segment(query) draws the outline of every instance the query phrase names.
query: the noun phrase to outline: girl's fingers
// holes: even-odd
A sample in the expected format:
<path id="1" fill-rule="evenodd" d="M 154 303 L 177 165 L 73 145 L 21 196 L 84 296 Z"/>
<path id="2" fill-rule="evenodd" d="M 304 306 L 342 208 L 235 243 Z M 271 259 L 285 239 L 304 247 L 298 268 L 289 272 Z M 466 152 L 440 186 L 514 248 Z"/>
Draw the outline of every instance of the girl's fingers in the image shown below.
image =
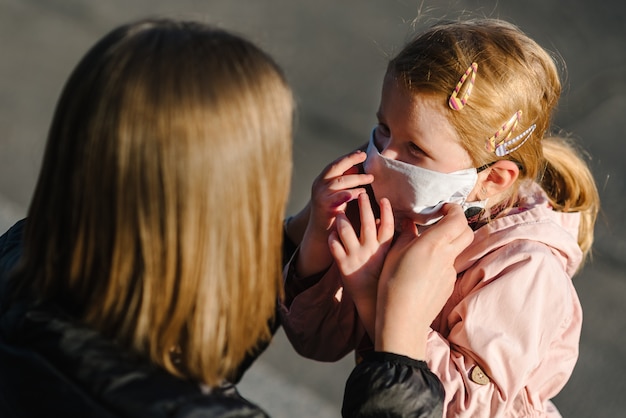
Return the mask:
<path id="1" fill-rule="evenodd" d="M 365 161 L 367 154 L 361 150 L 357 150 L 341 157 L 335 160 L 327 166 L 322 177 L 325 179 L 331 179 L 338 176 L 342 175 L 352 167 Z"/>
<path id="2" fill-rule="evenodd" d="M 325 168 L 318 179 L 321 182 L 331 191 L 339 190 L 350 189 L 373 182 L 373 175 L 359 172 L 357 165 L 365 161 L 367 156 L 365 152 L 358 150 L 341 157 L 334 161 Z"/>
<path id="3" fill-rule="evenodd" d="M 358 196 L 358 201 L 360 214 L 361 228 L 361 242 L 371 242 L 372 240 L 376 241 L 377 237 L 377 231 L 376 220 L 373 213 L 369 197 L 367 193 L 363 193 Z"/>
<path id="4" fill-rule="evenodd" d="M 339 209 L 343 205 L 351 201 L 355 198 L 353 190 L 343 190 L 338 192 L 333 193 L 330 197 L 331 201 L 330 202 L 330 207 L 335 209 Z"/>
<path id="5" fill-rule="evenodd" d="M 327 186 L 330 191 L 352 189 L 356 187 L 365 185 L 370 184 L 374 181 L 374 176 L 370 174 L 353 174 L 345 175 L 342 173 L 337 176 L 333 178 L 328 179 Z"/>
<path id="6" fill-rule="evenodd" d="M 394 235 L 394 231 L 395 227 L 393 214 L 390 202 L 387 198 L 382 198 L 379 203 L 380 209 L 380 223 L 378 227 L 378 241 L 381 243 L 386 243 L 391 241 Z"/>
<path id="7" fill-rule="evenodd" d="M 355 189 L 343 190 L 333 193 L 330 198 L 332 199 L 330 204 L 331 208 L 338 208 L 343 205 L 357 198 L 361 194 L 365 193 L 365 189 L 361 188 L 357 188 Z"/>
<path id="8" fill-rule="evenodd" d="M 347 254 L 340 239 L 339 238 L 336 231 L 332 231 L 329 235 L 328 242 L 330 251 L 332 255 L 335 260 L 341 260 L 346 258 Z"/>
<path id="9" fill-rule="evenodd" d="M 336 217 L 335 222 L 335 226 L 338 236 L 342 243 L 348 254 L 351 248 L 357 248 L 361 245 L 352 225 L 344 213 L 339 213 Z"/>

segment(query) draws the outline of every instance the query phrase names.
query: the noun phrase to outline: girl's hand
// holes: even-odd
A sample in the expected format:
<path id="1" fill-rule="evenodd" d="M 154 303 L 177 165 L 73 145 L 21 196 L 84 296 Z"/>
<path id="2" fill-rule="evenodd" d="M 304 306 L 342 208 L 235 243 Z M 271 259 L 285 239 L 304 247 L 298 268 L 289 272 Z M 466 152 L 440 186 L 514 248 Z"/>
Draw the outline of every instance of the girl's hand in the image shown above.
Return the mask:
<path id="1" fill-rule="evenodd" d="M 425 359 L 426 341 L 430 325 L 441 310 L 453 291 L 457 275 L 454 265 L 456 258 L 472 241 L 474 236 L 460 206 L 447 203 L 442 209 L 444 216 L 441 220 L 418 235 L 416 226 L 410 222 L 403 226 L 402 232 L 389 251 L 384 263 L 378 288 L 375 344 L 377 350 L 394 352 L 418 359 Z"/>
<path id="2" fill-rule="evenodd" d="M 370 184 L 373 180 L 373 176 L 369 174 L 360 174 L 356 166 L 365 161 L 367 154 L 360 149 L 341 157 L 329 164 L 313 182 L 311 197 L 309 219 L 302 241 L 296 267 L 298 275 L 306 277 L 324 270 L 330 266 L 332 259 L 328 246 L 328 237 L 334 226 L 337 214 L 344 212 L 348 202 L 352 201 L 359 195 L 365 192 L 363 185 Z"/>
<path id="3" fill-rule="evenodd" d="M 337 215 L 335 223 L 335 230 L 329 236 L 329 247 L 342 276 L 345 290 L 351 295 L 363 324 L 372 339 L 374 338 L 377 287 L 384 260 L 394 235 L 394 221 L 390 203 L 387 199 L 381 199 L 380 204 L 381 216 L 379 225 L 375 219 L 367 192 L 358 196 L 361 226 L 359 235 L 354 229 L 351 223 L 343 213 Z"/>

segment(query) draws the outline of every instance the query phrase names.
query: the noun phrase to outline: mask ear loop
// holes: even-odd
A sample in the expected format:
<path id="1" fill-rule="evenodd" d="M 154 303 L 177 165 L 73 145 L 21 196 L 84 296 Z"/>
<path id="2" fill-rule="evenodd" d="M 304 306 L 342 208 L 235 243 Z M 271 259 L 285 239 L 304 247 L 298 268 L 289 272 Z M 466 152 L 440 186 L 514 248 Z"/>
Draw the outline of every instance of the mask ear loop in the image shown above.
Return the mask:
<path id="1" fill-rule="evenodd" d="M 496 160 L 498 161 L 493 161 L 489 163 L 483 165 L 477 168 L 477 173 L 479 173 L 490 167 L 500 160 Z M 523 171 L 524 169 L 523 165 L 519 162 L 513 159 L 510 159 L 511 162 L 515 163 L 520 171 Z M 521 143 L 520 146 L 522 145 Z"/>
<path id="2" fill-rule="evenodd" d="M 472 91 L 475 82 L 478 65 L 475 61 L 470 66 L 463 75 L 455 87 L 449 99 L 448 103 L 451 109 L 456 110 L 461 110 L 465 106 Z M 463 88 L 463 92 L 460 99 L 458 97 Z"/>

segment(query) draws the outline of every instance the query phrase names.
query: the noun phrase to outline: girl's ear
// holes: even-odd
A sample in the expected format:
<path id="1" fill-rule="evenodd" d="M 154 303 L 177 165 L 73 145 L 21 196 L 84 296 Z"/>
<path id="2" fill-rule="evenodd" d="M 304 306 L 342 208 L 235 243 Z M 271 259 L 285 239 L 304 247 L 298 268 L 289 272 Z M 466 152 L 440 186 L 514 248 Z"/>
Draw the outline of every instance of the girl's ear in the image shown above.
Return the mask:
<path id="1" fill-rule="evenodd" d="M 506 160 L 499 160 L 486 169 L 485 172 L 486 177 L 484 177 L 481 183 L 479 196 L 481 200 L 492 197 L 508 190 L 511 185 L 513 185 L 519 176 L 519 168 L 516 163 Z"/>

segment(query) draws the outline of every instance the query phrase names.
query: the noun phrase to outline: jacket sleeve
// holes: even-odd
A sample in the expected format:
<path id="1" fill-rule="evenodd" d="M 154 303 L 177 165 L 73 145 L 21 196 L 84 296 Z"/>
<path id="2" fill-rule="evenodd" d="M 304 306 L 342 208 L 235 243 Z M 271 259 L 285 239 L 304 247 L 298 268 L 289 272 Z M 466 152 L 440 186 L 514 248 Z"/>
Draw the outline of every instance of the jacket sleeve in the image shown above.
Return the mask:
<path id="1" fill-rule="evenodd" d="M 9 303 L 10 296 L 9 283 L 10 275 L 12 270 L 16 265 L 22 253 L 22 237 L 25 219 L 18 222 L 0 237 L 0 313 L 4 310 Z"/>
<path id="2" fill-rule="evenodd" d="M 447 322 L 445 335 L 431 331 L 427 345 L 428 365 L 441 380 L 446 390 L 446 408 L 448 416 L 463 417 L 487 417 L 504 415 L 505 411 L 515 410 L 519 416 L 536 416 L 541 414 L 550 398 L 556 395 L 566 383 L 576 363 L 582 318 L 580 304 L 570 278 L 559 261 L 547 246 L 529 241 L 520 241 L 508 245 L 484 258 L 458 281 L 452 297 L 458 301 L 442 320 Z M 462 288 L 470 285 L 471 290 Z"/>
<path id="3" fill-rule="evenodd" d="M 373 352 L 354 368 L 346 383 L 342 409 L 342 416 L 363 418 L 374 417 L 421 417 L 426 418 L 441 417 L 443 413 L 444 389 L 440 381 L 428 368 L 425 362 L 416 360 L 400 355 L 389 353 Z"/>
<path id="4" fill-rule="evenodd" d="M 296 351 L 302 356 L 319 361 L 337 361 L 353 350 L 365 335 L 365 330 L 359 319 L 353 302 L 347 293 L 343 291 L 343 287 L 339 271 L 334 264 L 325 272 L 316 277 L 298 278 L 293 267 L 297 253 L 285 269 L 285 298 L 280 308 L 281 323 L 290 342 Z"/>
<path id="5" fill-rule="evenodd" d="M 21 254 L 22 237 L 25 220 L 20 220 L 1 236 L 0 237 L 0 273 L 5 273 L 11 270 L 15 265 Z"/>

